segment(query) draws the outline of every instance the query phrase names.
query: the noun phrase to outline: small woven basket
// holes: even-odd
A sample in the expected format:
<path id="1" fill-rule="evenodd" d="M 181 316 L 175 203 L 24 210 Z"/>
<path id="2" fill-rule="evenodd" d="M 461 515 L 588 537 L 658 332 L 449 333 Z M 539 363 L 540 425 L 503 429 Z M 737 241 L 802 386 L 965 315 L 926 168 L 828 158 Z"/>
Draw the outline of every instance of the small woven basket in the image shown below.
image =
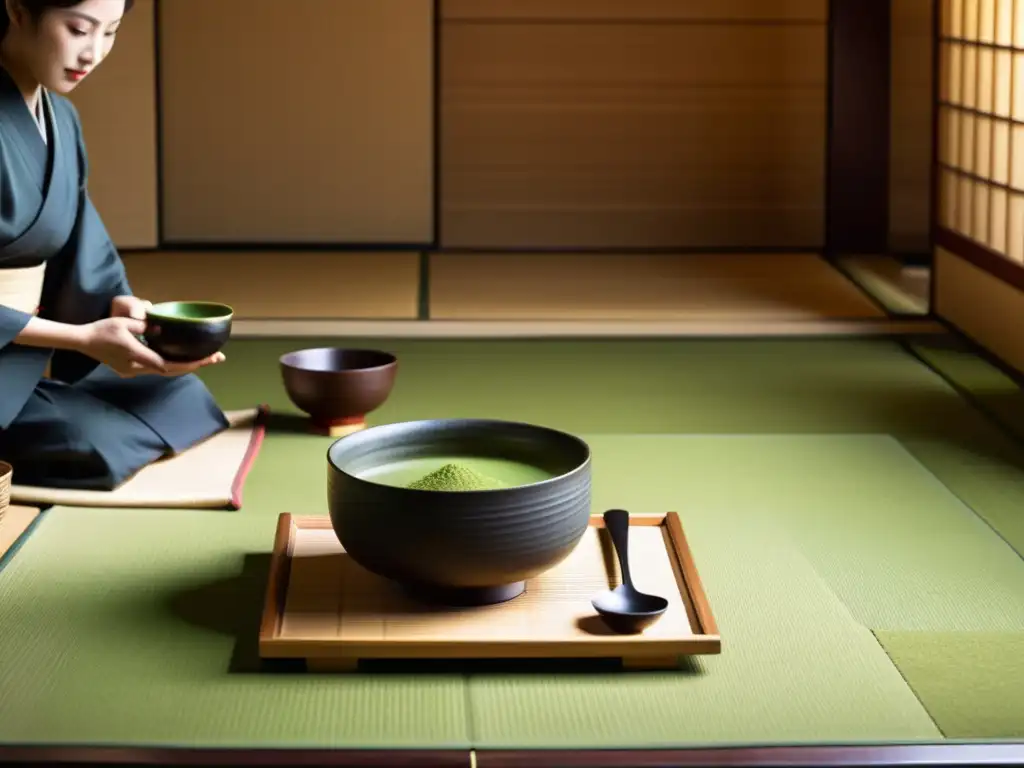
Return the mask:
<path id="1" fill-rule="evenodd" d="M 13 470 L 12 466 L 6 462 L 0 461 L 0 527 L 2 527 L 6 511 L 9 505 Z"/>

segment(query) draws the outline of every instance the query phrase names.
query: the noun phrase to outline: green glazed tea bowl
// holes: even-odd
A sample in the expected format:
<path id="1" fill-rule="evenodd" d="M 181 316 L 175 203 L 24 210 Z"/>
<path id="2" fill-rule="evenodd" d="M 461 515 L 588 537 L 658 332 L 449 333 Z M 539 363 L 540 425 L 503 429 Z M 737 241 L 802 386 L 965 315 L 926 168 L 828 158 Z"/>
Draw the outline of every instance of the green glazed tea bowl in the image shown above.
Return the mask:
<path id="1" fill-rule="evenodd" d="M 176 301 L 155 304 L 148 310 L 144 337 L 146 344 L 164 359 L 171 362 L 194 362 L 205 358 L 221 350 L 230 337 L 234 310 L 228 305 L 212 302 L 190 301 Z"/>
<path id="2" fill-rule="evenodd" d="M 328 449 L 328 506 L 333 529 L 349 557 L 368 571 L 394 581 L 423 602 L 448 605 L 482 605 L 503 602 L 524 593 L 527 581 L 560 563 L 573 551 L 588 527 L 591 503 L 591 452 L 585 441 L 561 431 L 517 422 L 468 418 L 423 420 L 376 426 L 336 440 Z M 436 479 L 473 479 L 456 490 Z"/>

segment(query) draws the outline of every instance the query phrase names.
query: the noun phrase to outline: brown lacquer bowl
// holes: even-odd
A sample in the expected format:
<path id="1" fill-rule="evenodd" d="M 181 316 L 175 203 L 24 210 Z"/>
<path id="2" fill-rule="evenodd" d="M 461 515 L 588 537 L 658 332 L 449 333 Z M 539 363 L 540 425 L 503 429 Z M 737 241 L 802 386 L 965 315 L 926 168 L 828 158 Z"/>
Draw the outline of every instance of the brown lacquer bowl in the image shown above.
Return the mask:
<path id="1" fill-rule="evenodd" d="M 435 419 L 376 426 L 335 441 L 328 450 L 328 506 L 333 527 L 347 554 L 365 569 L 396 582 L 424 602 L 449 605 L 481 605 L 507 601 L 523 593 L 527 581 L 563 561 L 577 545 L 587 528 L 591 503 L 591 451 L 584 441 L 567 433 L 530 424 L 480 419 Z M 485 478 L 487 482 L 456 490 L 421 486 L 425 478 L 459 479 L 467 474 L 478 480 Z"/>
<path id="2" fill-rule="evenodd" d="M 381 406 L 388 398 L 393 388 L 397 373 L 397 359 L 393 354 L 379 350 L 324 347 L 295 351 L 281 356 L 279 363 L 285 389 L 292 404 L 310 416 L 312 431 L 338 436 L 364 428 L 366 415 Z"/>

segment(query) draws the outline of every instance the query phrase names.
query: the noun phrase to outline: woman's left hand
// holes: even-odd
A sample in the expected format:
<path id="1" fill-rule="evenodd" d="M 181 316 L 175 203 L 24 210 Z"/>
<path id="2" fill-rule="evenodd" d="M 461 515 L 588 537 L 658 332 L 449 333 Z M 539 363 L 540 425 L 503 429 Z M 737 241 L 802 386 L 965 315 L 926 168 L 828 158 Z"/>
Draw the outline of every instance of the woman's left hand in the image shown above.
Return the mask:
<path id="1" fill-rule="evenodd" d="M 111 306 L 111 317 L 123 317 L 141 320 L 146 320 L 147 316 L 147 310 L 152 307 L 152 302 L 130 295 L 116 296 L 112 301 Z"/>

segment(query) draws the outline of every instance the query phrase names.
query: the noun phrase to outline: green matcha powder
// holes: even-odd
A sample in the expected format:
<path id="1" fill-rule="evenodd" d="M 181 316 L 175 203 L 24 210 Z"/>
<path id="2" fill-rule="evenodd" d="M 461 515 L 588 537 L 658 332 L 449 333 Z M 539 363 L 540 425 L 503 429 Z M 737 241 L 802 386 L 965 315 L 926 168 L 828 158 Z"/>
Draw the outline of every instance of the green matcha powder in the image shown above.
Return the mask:
<path id="1" fill-rule="evenodd" d="M 498 489 L 504 487 L 502 483 L 465 466 L 455 463 L 448 463 L 407 486 L 411 489 L 443 491 L 465 491 Z"/>

